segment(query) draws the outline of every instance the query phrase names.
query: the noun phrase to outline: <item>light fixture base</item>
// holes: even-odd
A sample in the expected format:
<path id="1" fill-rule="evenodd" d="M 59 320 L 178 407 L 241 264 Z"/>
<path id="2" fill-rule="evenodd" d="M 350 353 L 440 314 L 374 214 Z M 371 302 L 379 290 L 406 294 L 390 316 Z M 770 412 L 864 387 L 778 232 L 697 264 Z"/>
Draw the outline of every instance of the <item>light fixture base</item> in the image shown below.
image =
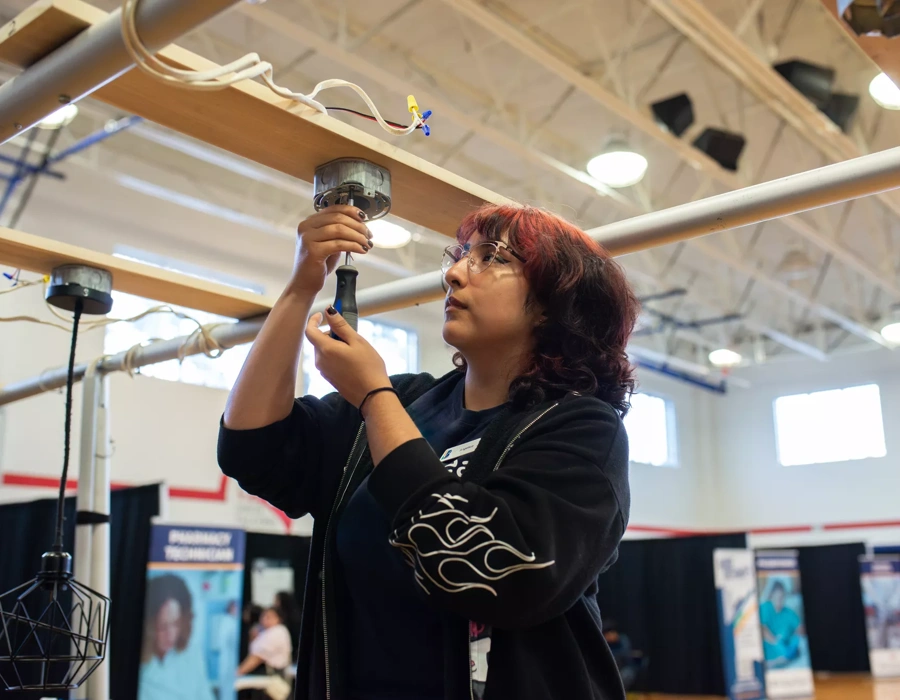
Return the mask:
<path id="1" fill-rule="evenodd" d="M 111 311 L 113 302 L 112 295 L 112 275 L 108 270 L 83 265 L 73 264 L 60 266 L 53 269 L 45 297 L 48 303 L 63 310 L 74 311 L 77 299 L 82 300 L 82 313 L 92 315 L 105 315 Z"/>
<path id="2" fill-rule="evenodd" d="M 366 213 L 368 220 L 374 220 L 386 216 L 391 208 L 391 179 L 390 172 L 384 168 L 368 161 L 356 158 L 342 158 L 325 163 L 316 169 L 314 179 L 314 206 L 317 211 L 335 204 L 348 204 L 351 200 L 354 206 Z"/>

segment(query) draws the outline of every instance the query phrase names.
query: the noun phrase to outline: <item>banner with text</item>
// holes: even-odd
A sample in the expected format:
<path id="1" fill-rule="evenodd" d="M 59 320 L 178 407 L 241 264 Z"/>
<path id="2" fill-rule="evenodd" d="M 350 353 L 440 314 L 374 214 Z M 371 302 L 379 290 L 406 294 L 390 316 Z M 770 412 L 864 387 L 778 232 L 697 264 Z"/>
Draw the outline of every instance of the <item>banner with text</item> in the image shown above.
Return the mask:
<path id="1" fill-rule="evenodd" d="M 811 697 L 815 694 L 808 643 L 804 622 L 804 613 L 797 553 L 794 549 L 781 551 L 761 551 L 756 553 L 757 585 L 760 604 L 759 609 L 765 666 L 765 682 L 768 698 L 786 698 Z"/>
<path id="2" fill-rule="evenodd" d="M 866 622 L 870 664 L 872 675 L 877 678 L 900 677 L 900 556 L 895 555 L 860 556 L 861 583 Z"/>
<path id="3" fill-rule="evenodd" d="M 138 700 L 236 700 L 234 686 L 238 664 L 240 617 L 245 549 L 245 533 L 241 530 L 182 525 L 154 525 L 152 530 L 143 626 L 144 631 L 139 679 Z"/>
<path id="4" fill-rule="evenodd" d="M 754 555 L 751 550 L 737 549 L 715 549 L 714 554 L 714 573 L 720 625 L 721 644 L 727 693 L 729 700 L 765 700 L 763 656 L 754 560 Z"/>

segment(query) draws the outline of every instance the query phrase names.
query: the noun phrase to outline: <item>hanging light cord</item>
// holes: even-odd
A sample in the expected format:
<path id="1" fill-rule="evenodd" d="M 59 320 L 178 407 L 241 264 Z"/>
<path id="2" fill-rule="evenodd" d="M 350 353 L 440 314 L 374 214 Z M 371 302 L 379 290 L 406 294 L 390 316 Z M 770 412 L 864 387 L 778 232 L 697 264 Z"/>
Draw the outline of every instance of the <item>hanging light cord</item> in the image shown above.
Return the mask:
<path id="1" fill-rule="evenodd" d="M 64 438 L 64 453 L 62 474 L 60 484 L 57 508 L 57 514 L 56 535 L 54 547 L 55 551 L 62 551 L 63 536 L 64 504 L 70 453 L 71 422 L 72 406 L 72 395 L 74 379 L 74 373 L 75 353 L 79 324 L 83 309 L 83 301 L 79 297 L 75 303 L 67 377 Z"/>

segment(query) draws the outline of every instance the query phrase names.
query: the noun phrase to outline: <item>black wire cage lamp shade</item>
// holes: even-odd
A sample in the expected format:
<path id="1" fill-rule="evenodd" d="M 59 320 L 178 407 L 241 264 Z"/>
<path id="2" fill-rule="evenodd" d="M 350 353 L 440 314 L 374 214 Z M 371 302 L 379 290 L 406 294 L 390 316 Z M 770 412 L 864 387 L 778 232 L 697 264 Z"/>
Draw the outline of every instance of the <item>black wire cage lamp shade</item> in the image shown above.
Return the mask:
<path id="1" fill-rule="evenodd" d="M 104 314 L 110 312 L 112 278 L 109 272 L 80 265 L 66 265 L 54 269 L 46 293 L 47 301 L 56 307 L 73 311 L 73 317 L 66 390 L 63 466 L 57 502 L 55 539 L 52 548 L 43 554 L 39 571 L 34 578 L 0 595 L 0 680 L 6 689 L 16 691 L 38 690 L 59 692 L 78 688 L 104 660 L 107 650 L 110 598 L 75 580 L 72 571 L 72 556 L 63 550 L 64 502 L 70 451 L 72 393 L 76 344 L 80 319 L 83 313 Z"/>
<path id="2" fill-rule="evenodd" d="M 0 680 L 8 690 L 41 690 L 60 691 L 78 688 L 102 662 L 106 654 L 109 625 L 109 598 L 75 581 L 72 575 L 72 558 L 68 553 L 55 549 L 42 555 L 41 569 L 35 578 L 0 596 Z"/>

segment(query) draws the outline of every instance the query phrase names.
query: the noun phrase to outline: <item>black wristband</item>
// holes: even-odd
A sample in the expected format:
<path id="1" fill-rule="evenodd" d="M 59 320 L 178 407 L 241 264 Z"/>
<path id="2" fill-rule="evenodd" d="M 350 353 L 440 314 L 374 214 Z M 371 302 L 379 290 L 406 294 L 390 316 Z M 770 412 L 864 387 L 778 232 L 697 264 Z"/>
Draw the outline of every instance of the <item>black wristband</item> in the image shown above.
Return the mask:
<path id="1" fill-rule="evenodd" d="M 383 387 L 372 390 L 368 393 L 364 398 L 360 404 L 358 409 L 361 417 L 364 421 L 363 412 L 363 407 L 367 400 L 372 396 L 378 393 L 388 391 L 394 393 L 399 399 L 399 395 L 396 390 L 392 387 Z"/>

